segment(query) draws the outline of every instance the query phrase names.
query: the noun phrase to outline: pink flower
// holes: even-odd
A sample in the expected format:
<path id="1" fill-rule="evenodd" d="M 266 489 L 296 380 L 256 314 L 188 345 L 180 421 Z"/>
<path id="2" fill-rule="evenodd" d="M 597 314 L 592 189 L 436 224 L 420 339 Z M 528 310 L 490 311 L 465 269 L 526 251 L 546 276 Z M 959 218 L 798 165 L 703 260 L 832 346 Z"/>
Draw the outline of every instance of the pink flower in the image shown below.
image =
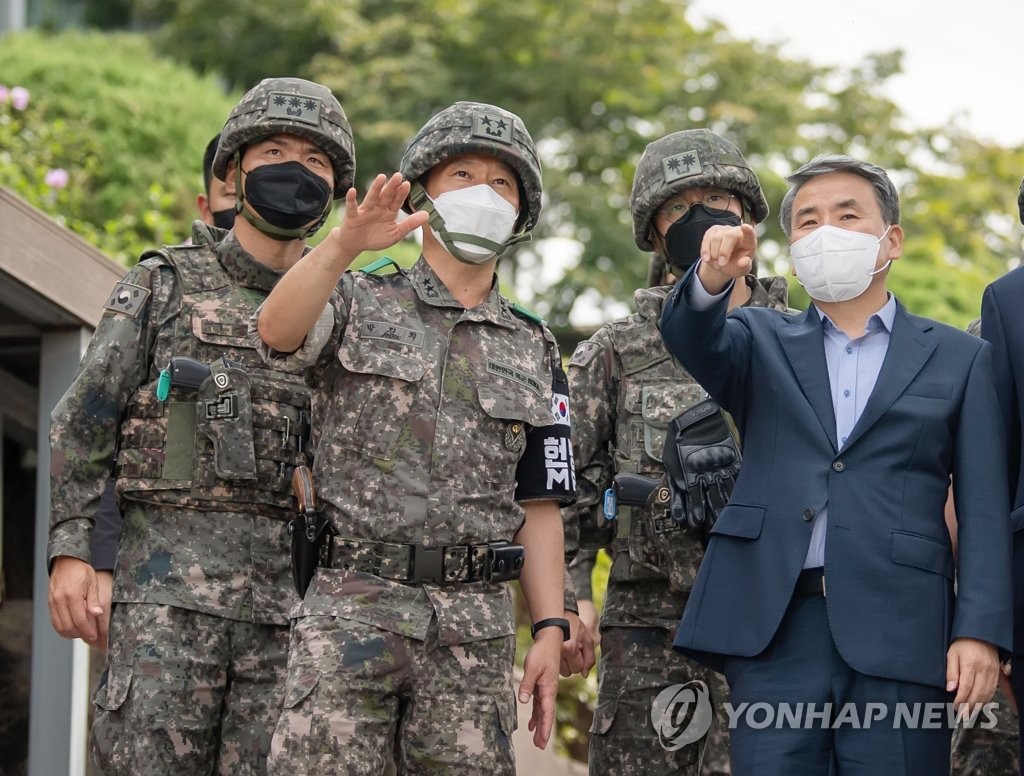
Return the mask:
<path id="1" fill-rule="evenodd" d="M 7 85 L 0 84 L 0 104 L 6 103 L 9 97 L 9 91 Z"/>
<path id="2" fill-rule="evenodd" d="M 44 182 L 50 187 L 54 189 L 62 189 L 67 186 L 69 179 L 69 174 L 64 168 L 55 168 L 49 170 L 44 177 Z"/>
<path id="3" fill-rule="evenodd" d="M 10 98 L 12 106 L 19 111 L 24 109 L 29 105 L 30 94 L 28 90 L 23 87 L 17 86 L 10 90 Z"/>

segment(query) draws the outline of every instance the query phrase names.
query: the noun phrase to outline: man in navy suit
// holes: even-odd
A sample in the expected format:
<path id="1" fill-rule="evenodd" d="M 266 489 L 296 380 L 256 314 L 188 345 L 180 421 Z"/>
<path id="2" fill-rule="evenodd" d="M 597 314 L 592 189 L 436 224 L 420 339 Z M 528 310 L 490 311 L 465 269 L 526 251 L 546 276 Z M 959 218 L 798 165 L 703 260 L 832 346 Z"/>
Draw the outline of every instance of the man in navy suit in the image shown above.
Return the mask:
<path id="1" fill-rule="evenodd" d="M 1010 557 L 1005 454 L 989 344 L 960 331 L 908 313 L 885 287 L 889 265 L 903 253 L 898 196 L 885 170 L 842 155 L 813 159 L 792 175 L 780 214 L 798 277 L 814 303 L 797 316 L 744 308 L 725 314 L 731 283 L 748 272 L 757 241 L 752 226 L 713 227 L 703 239 L 701 260 L 682 278 L 665 304 L 660 330 L 669 350 L 737 421 L 745 459 L 729 504 L 717 520 L 677 635 L 675 648 L 724 669 L 734 710 L 733 773 L 765 775 L 946 774 L 950 765 L 948 709 L 975 710 L 992 698 L 999 669 L 998 649 L 1010 647 Z M 960 535 L 957 566 L 942 514 L 952 480 Z"/>
<path id="2" fill-rule="evenodd" d="M 1021 410 L 1024 405 L 1024 317 L 1018 312 L 1024 296 L 1024 267 L 1018 267 L 992 283 L 986 290 L 982 302 L 981 336 L 992 343 L 996 385 L 1003 414 L 1003 427 L 1008 431 L 1007 450 L 1009 465 L 1010 522 L 1013 533 L 1013 619 L 1014 625 L 1011 681 L 1018 708 L 1024 696 L 1024 529 L 1024 456 L 1022 452 L 1024 421 Z M 1018 713 L 1019 749 L 1024 754 L 1024 715 Z M 1020 217 L 1024 224 L 1024 181 L 1017 197 Z M 1024 757 L 1019 757 L 1020 774 L 1024 776 Z"/>

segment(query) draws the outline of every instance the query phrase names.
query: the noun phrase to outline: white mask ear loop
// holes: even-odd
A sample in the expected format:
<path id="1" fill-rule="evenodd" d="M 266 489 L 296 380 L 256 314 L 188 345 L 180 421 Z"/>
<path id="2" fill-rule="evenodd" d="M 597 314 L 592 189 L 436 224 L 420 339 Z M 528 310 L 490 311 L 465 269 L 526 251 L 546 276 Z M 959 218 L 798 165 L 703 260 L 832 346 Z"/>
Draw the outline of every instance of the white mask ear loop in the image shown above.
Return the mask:
<path id="1" fill-rule="evenodd" d="M 893 260 L 890 258 L 883 267 L 877 269 L 870 272 L 869 273 L 870 276 L 874 276 L 886 270 L 891 264 Z M 892 225 L 890 223 L 883 232 L 878 238 L 877 242 L 880 243 L 885 237 L 890 230 Z"/>

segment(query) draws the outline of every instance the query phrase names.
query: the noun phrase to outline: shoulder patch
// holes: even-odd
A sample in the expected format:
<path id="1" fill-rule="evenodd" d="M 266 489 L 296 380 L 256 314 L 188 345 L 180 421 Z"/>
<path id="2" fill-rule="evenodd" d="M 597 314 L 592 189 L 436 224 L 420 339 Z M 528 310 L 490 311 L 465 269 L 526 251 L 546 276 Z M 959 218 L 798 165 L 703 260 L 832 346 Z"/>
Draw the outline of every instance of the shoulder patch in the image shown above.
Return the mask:
<path id="1" fill-rule="evenodd" d="M 391 258 L 387 256 L 383 256 L 358 270 L 366 274 L 376 274 L 381 270 L 388 266 L 393 266 L 395 271 L 401 271 L 400 266 Z"/>
<path id="2" fill-rule="evenodd" d="M 596 354 L 600 349 L 598 343 L 587 340 L 578 344 L 569 362 L 569 366 L 573 366 L 586 367 L 593 359 Z"/>
<path id="3" fill-rule="evenodd" d="M 510 306 L 513 312 L 519 316 L 537 323 L 543 325 L 544 321 L 541 317 L 534 312 L 515 302 L 510 302 Z"/>
<path id="4" fill-rule="evenodd" d="M 146 301 L 151 292 L 149 289 L 122 281 L 117 284 L 104 306 L 105 310 L 136 317 L 143 308 Z"/>

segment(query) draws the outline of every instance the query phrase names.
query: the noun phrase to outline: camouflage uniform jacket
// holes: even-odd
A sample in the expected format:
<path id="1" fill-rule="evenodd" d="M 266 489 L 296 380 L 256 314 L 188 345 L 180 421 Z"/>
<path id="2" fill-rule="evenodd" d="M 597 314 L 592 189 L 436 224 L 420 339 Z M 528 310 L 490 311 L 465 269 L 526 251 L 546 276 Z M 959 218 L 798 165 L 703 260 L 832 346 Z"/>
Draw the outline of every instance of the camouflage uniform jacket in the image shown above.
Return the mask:
<path id="1" fill-rule="evenodd" d="M 285 624 L 293 599 L 285 521 L 290 515 L 287 465 L 299 460 L 294 435 L 302 408 L 308 408 L 308 388 L 291 373 L 269 371 L 247 336 L 248 320 L 281 275 L 249 256 L 229 233 L 220 244 L 207 244 L 198 224 L 193 244 L 146 255 L 116 287 L 72 383 L 53 412 L 51 425 L 52 487 L 49 559 L 66 554 L 89 562 L 89 540 L 99 499 L 117 454 L 118 494 L 124 520 L 115 576 L 115 600 L 160 603 L 258 623 Z M 202 403 L 222 400 L 211 378 L 196 393 L 172 389 L 169 402 L 157 402 L 154 391 L 161 371 L 175 355 L 188 355 L 208 364 L 222 355 L 242 363 L 242 370 L 225 378 L 249 398 L 238 401 L 238 419 L 205 422 Z M 225 455 L 217 457 L 210 436 L 221 436 Z M 234 478 L 230 474 L 255 467 L 258 476 Z"/>
<path id="2" fill-rule="evenodd" d="M 347 273 L 302 347 L 290 355 L 263 348 L 266 359 L 304 370 L 313 389 L 313 478 L 320 504 L 342 538 L 376 542 L 449 546 L 511 540 L 524 520 L 524 508 L 517 500 L 517 466 L 527 445 L 526 429 L 552 424 L 552 365 L 560 363 L 556 341 L 544 325 L 518 316 L 494 286 L 483 304 L 465 310 L 422 258 L 412 268 L 381 276 L 358 272 Z M 514 634 L 512 602 L 505 584 L 404 585 L 363 573 L 334 600 L 320 600 L 312 587 L 301 607 L 301 615 L 324 614 L 357 620 L 412 638 L 423 639 L 435 613 L 442 642 L 453 644 Z"/>
<path id="3" fill-rule="evenodd" d="M 665 472 L 661 460 L 667 426 L 672 419 L 689 406 L 706 398 L 707 394 L 665 349 L 658 328 L 663 303 L 673 286 L 639 289 L 635 294 L 636 313 L 605 325 L 577 347 L 567 367 L 574 407 L 572 434 L 578 478 L 578 500 L 576 506 L 565 510 L 567 542 L 578 540 L 583 550 L 570 568 L 578 599 L 592 597 L 590 579 L 596 547 L 605 546 L 612 554 L 613 562 L 602 614 L 602 625 L 644 625 L 673 629 L 678 625 L 682 607 L 704 551 L 699 539 L 678 529 L 656 534 L 640 508 L 620 507 L 615 522 L 606 521 L 602 512 L 602 495 L 616 473 L 627 472 L 658 478 Z M 748 275 L 749 304 L 786 310 L 787 291 L 785 278 L 769 278 L 759 281 Z"/>

